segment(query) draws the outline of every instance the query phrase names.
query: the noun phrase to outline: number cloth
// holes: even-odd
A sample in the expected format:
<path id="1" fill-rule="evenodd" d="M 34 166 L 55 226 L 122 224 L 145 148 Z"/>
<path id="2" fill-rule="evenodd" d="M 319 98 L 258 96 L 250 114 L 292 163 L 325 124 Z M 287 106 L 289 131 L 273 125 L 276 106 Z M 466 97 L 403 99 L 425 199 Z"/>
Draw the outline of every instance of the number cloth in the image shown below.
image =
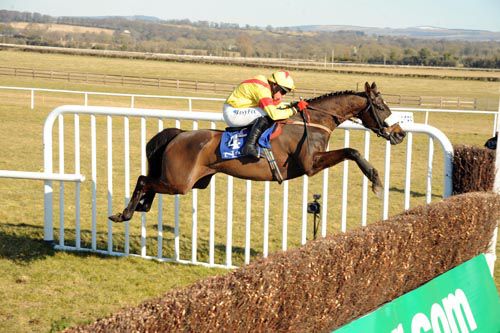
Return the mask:
<path id="1" fill-rule="evenodd" d="M 225 131 L 222 136 L 220 146 L 220 151 L 222 159 L 233 159 L 237 158 L 241 156 L 241 149 L 244 145 L 247 139 L 249 128 L 245 128 L 235 131 Z M 271 149 L 270 137 L 274 130 L 277 124 L 273 124 L 273 125 L 265 131 L 260 137 L 258 142 L 260 147 Z"/>

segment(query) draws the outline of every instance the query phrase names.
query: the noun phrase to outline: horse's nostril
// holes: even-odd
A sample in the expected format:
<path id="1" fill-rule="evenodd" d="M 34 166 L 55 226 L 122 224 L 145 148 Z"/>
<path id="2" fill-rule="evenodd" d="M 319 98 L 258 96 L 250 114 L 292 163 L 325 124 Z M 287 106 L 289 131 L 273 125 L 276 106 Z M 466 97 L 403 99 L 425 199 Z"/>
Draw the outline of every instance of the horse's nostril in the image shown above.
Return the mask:
<path id="1" fill-rule="evenodd" d="M 391 133 L 391 134 L 389 137 L 391 144 L 394 145 L 398 144 L 402 142 L 406 135 L 406 133 L 404 132 L 393 132 L 395 133 Z"/>

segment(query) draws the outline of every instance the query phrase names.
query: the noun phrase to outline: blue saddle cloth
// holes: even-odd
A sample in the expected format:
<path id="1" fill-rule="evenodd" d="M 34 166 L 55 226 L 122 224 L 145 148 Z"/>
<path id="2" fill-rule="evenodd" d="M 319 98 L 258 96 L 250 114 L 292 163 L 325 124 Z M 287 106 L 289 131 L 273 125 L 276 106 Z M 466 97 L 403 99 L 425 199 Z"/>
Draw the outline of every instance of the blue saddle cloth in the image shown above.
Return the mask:
<path id="1" fill-rule="evenodd" d="M 220 152 L 223 159 L 235 159 L 241 157 L 241 150 L 246 142 L 247 138 L 250 128 L 244 128 L 239 130 L 233 131 L 224 131 L 222 135 L 220 146 Z M 275 124 L 265 131 L 260 137 L 258 141 L 259 146 L 261 147 L 270 149 L 271 147 L 270 136 L 275 128 Z"/>

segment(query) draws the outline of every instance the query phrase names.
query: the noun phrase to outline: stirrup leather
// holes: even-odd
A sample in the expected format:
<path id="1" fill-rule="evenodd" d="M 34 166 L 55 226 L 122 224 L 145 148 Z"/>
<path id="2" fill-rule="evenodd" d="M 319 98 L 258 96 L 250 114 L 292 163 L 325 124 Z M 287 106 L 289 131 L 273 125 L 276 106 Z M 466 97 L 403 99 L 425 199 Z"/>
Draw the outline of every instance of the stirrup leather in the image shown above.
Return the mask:
<path id="1" fill-rule="evenodd" d="M 274 157 L 274 155 L 271 150 L 266 148 L 260 147 L 260 150 L 263 152 L 264 156 L 267 160 L 268 161 L 273 175 L 280 185 L 283 181 L 283 177 L 281 173 Z"/>

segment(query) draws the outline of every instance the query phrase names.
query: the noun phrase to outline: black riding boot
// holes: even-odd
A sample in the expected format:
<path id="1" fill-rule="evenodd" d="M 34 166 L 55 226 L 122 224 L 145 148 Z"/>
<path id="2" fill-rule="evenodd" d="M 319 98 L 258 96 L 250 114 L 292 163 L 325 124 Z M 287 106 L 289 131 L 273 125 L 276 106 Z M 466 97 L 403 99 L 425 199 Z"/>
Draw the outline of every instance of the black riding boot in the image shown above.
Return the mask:
<path id="1" fill-rule="evenodd" d="M 268 117 L 259 117 L 253 124 L 249 134 L 247 136 L 247 140 L 241 151 L 241 156 L 250 156 L 255 158 L 259 158 L 259 151 L 257 145 L 258 140 L 261 135 L 266 129 L 272 125 L 273 121 Z"/>

